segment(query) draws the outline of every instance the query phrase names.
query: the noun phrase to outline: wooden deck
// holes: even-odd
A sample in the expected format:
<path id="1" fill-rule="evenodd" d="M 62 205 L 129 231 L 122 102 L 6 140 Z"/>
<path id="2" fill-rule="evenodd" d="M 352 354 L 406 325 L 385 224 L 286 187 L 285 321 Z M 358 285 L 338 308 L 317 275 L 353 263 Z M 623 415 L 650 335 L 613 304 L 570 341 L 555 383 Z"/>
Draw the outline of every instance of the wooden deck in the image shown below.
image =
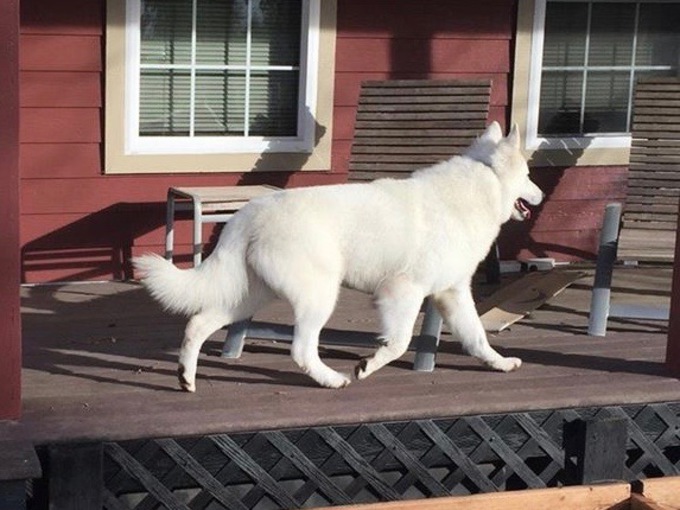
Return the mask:
<path id="1" fill-rule="evenodd" d="M 24 438 L 39 444 L 60 441 L 160 437 L 421 418 L 615 404 L 680 401 L 680 381 L 663 374 L 668 323 L 613 319 L 606 338 L 591 338 L 585 335 L 592 277 L 585 277 L 510 329 L 491 336 L 491 342 L 504 353 L 525 359 L 522 369 L 509 375 L 487 371 L 471 358 L 461 355 L 457 343 L 443 342 L 434 373 L 420 373 L 410 370 L 413 352 L 373 376 L 341 390 L 320 389 L 298 371 L 289 356 L 287 343 L 249 340 L 241 360 L 225 360 L 219 357 L 223 332 L 206 342 L 200 362 L 197 394 L 179 392 L 176 381 L 176 355 L 185 320 L 162 313 L 136 283 L 96 283 L 22 288 L 24 355 L 23 387 L 24 407 L 22 422 L 0 424 L 0 439 Z M 668 303 L 671 283 L 670 269 L 616 269 L 613 302 Z M 343 293 L 329 327 L 377 331 L 377 319 L 367 296 L 347 291 Z M 334 368 L 349 372 L 368 349 L 324 345 L 321 356 Z M 260 314 L 256 319 L 290 323 L 290 309 L 279 303 Z M 492 289 L 482 285 L 479 292 L 488 294 Z"/>

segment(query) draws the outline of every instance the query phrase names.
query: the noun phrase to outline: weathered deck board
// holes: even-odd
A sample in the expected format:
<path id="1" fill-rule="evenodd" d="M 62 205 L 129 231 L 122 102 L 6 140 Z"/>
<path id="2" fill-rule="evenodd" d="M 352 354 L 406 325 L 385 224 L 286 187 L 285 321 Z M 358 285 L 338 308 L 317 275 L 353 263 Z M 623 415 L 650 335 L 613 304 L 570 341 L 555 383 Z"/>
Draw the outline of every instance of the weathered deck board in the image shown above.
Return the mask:
<path id="1" fill-rule="evenodd" d="M 24 310 L 24 416 L 21 424 L 0 424 L 0 439 L 22 438 L 42 443 L 51 441 L 186 435 L 349 423 L 582 406 L 680 400 L 680 382 L 663 374 L 667 323 L 648 321 L 612 320 L 606 339 L 585 336 L 590 280 L 585 277 L 507 330 L 490 336 L 491 342 L 506 354 L 522 357 L 525 363 L 519 371 L 508 374 L 489 372 L 472 359 L 461 354 L 459 346 L 446 333 L 437 357 L 437 368 L 431 374 L 411 371 L 413 352 L 364 381 L 356 382 L 341 391 L 318 388 L 293 365 L 287 344 L 248 339 L 243 358 L 228 361 L 218 357 L 224 332 L 207 342 L 199 363 L 198 394 L 185 394 L 176 389 L 176 356 L 185 320 L 162 313 L 138 285 L 123 283 L 72 285 L 22 289 Z M 618 300 L 661 304 L 669 300 L 670 271 L 638 269 L 616 271 L 614 283 Z M 377 331 L 378 321 L 367 297 L 353 292 L 344 292 L 328 327 Z M 349 372 L 368 349 L 323 345 L 321 355 L 332 367 Z M 287 323 L 292 315 L 286 305 L 276 304 L 256 318 Z M 489 294 L 494 287 L 481 286 L 477 294 Z"/>

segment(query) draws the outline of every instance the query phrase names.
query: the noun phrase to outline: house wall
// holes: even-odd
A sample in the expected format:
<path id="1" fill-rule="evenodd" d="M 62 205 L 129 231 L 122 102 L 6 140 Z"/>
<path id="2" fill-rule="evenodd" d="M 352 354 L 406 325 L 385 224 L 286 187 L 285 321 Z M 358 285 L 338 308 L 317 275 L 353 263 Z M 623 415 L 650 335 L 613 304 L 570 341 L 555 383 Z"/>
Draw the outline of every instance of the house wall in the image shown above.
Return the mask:
<path id="1" fill-rule="evenodd" d="M 423 0 L 415 10 L 409 0 L 338 0 L 338 11 L 332 164 L 328 172 L 259 174 L 163 175 L 106 175 L 102 174 L 104 0 L 64 0 L 56 10 L 51 0 L 21 0 L 21 239 L 24 282 L 129 277 L 129 256 L 144 251 L 163 251 L 164 198 L 169 185 L 221 185 L 262 182 L 291 187 L 343 182 L 346 178 L 358 92 L 361 80 L 391 78 L 447 78 L 490 77 L 493 81 L 490 118 L 508 126 L 516 2 L 505 0 L 483 0 L 453 5 L 449 0 Z M 531 223 L 509 226 L 502 235 L 502 257 L 553 255 L 562 261 L 592 257 L 605 202 L 623 197 L 625 168 L 535 168 L 533 175 L 550 197 Z M 190 224 L 181 220 L 176 228 L 181 262 L 189 261 Z M 214 238 L 214 232 L 206 231 L 204 239 Z"/>

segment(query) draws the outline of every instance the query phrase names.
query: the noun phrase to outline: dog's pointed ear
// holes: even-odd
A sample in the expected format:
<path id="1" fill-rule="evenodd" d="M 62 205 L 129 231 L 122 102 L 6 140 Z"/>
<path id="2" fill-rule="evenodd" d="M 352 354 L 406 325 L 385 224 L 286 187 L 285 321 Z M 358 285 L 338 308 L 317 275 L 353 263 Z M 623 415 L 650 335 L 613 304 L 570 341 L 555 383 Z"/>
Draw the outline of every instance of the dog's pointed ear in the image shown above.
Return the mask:
<path id="1" fill-rule="evenodd" d="M 519 149 L 521 145 L 520 134 L 518 124 L 514 123 L 509 134 L 506 139 L 507 143 L 513 146 L 518 149 Z"/>
<path id="2" fill-rule="evenodd" d="M 497 121 L 493 121 L 487 128 L 480 138 L 486 140 L 492 141 L 492 142 L 496 143 L 500 142 L 503 137 L 502 131 L 500 125 Z"/>

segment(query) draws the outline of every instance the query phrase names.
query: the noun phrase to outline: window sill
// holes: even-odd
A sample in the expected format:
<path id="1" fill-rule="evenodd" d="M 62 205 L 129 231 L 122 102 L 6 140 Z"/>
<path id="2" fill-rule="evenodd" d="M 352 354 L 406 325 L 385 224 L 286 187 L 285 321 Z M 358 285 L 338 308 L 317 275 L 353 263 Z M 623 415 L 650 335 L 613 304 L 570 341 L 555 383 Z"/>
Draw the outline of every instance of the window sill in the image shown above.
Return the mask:
<path id="1" fill-rule="evenodd" d="M 607 144 L 597 143 L 599 139 L 594 139 L 589 143 L 585 143 L 588 139 L 554 139 L 533 145 L 527 144 L 524 153 L 531 167 L 558 166 L 562 167 L 579 166 L 605 166 L 628 165 L 630 156 L 630 137 L 625 137 L 628 141 L 625 146 L 606 146 Z"/>

